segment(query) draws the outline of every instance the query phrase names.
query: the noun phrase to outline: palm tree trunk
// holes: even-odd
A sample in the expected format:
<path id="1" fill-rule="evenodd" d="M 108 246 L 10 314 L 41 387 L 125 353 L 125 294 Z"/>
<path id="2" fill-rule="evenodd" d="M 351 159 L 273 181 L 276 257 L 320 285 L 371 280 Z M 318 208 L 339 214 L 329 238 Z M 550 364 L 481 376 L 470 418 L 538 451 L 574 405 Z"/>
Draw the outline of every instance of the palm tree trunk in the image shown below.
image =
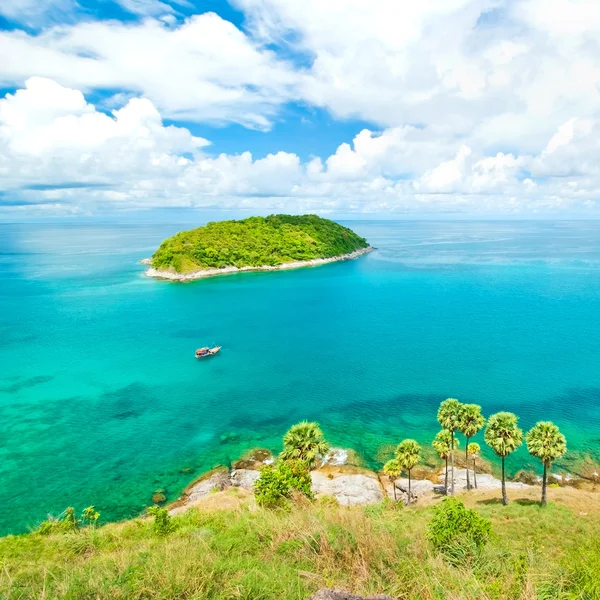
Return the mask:
<path id="1" fill-rule="evenodd" d="M 505 478 L 505 458 L 503 455 L 502 460 L 502 504 L 506 506 L 508 503 L 506 491 Z"/>
<path id="2" fill-rule="evenodd" d="M 542 488 L 541 506 L 546 506 L 547 502 L 547 464 L 548 463 L 544 462 Z"/>
<path id="3" fill-rule="evenodd" d="M 452 438 L 451 447 L 451 470 L 452 474 L 451 489 L 451 495 L 454 496 L 455 492 L 454 475 L 454 431 L 452 431 L 451 434 L 451 440 Z"/>
<path id="4" fill-rule="evenodd" d="M 475 489 L 477 489 L 476 470 L 475 471 L 476 464 L 476 460 L 474 456 L 473 461 L 473 471 L 474 485 Z"/>
<path id="5" fill-rule="evenodd" d="M 408 489 L 408 503 L 410 506 L 411 502 L 411 471 L 409 468 L 408 473 L 408 484 L 409 482 Z"/>
<path id="6" fill-rule="evenodd" d="M 396 481 L 395 478 L 392 478 L 392 482 L 393 490 L 394 500 L 397 501 L 396 489 L 395 482 Z"/>
<path id="7" fill-rule="evenodd" d="M 445 467 L 446 465 L 445 472 L 445 481 L 444 492 L 447 497 L 448 493 L 448 456 L 446 456 L 445 459 Z"/>
<path id="8" fill-rule="evenodd" d="M 471 489 L 469 476 L 468 459 L 468 447 L 469 439 L 468 436 L 466 439 L 465 454 L 466 478 L 467 484 L 467 490 Z"/>

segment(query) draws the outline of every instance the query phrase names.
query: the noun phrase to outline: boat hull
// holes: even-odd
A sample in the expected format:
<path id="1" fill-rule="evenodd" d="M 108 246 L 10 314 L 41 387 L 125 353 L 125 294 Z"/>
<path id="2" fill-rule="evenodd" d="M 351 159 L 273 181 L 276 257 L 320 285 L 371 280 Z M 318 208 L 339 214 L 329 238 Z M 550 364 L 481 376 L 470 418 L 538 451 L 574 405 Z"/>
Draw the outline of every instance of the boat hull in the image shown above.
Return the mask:
<path id="1" fill-rule="evenodd" d="M 195 356 L 195 358 L 199 359 L 206 358 L 213 356 L 219 353 L 221 349 L 221 347 L 217 346 L 216 347 L 207 349 L 206 351 L 201 352 L 201 350 L 197 350 Z"/>

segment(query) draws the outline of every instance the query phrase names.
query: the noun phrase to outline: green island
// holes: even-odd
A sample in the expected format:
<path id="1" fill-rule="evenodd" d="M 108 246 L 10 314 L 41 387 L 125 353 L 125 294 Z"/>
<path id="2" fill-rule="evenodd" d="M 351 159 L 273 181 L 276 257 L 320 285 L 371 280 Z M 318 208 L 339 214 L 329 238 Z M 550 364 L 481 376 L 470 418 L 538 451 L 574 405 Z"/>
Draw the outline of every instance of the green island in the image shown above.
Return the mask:
<path id="1" fill-rule="evenodd" d="M 378 474 L 360 466 L 358 454 L 346 450 L 354 464 L 341 464 L 328 458 L 337 456 L 317 423 L 303 422 L 293 425 L 283 438 L 283 450 L 276 456 L 267 449 L 254 449 L 231 466 L 219 466 L 191 483 L 178 500 L 169 504 L 163 490 L 157 490 L 145 515 L 117 523 L 100 524 L 100 513 L 91 505 L 80 512 L 71 507 L 27 534 L 0 538 L 0 598 L 11 600 L 30 598 L 86 600 L 90 599 L 357 600 L 361 598 L 376 600 L 477 600 L 600 599 L 600 510 L 597 466 L 588 461 L 587 472 L 571 478 L 550 472 L 567 451 L 566 438 L 552 422 L 539 422 L 527 432 L 520 430 L 517 416 L 506 411 L 483 417 L 480 406 L 450 398 L 441 403 L 437 416 L 441 429 L 429 447 L 407 438 L 385 451 L 389 459 Z M 523 443 L 542 473 L 524 470 L 512 481 L 506 481 L 504 464 Z M 490 451 L 502 461 L 501 480 L 494 478 L 497 467 L 482 458 L 480 445 L 470 440 L 481 434 Z"/>
<path id="2" fill-rule="evenodd" d="M 177 279 L 177 275 L 196 273 L 207 275 L 219 270 L 272 270 L 286 265 L 297 266 L 314 264 L 347 258 L 353 258 L 371 249 L 366 240 L 348 228 L 330 220 L 314 215 L 273 215 L 265 217 L 252 217 L 241 220 L 232 220 L 213 222 L 192 230 L 180 232 L 162 242 L 160 246 L 149 261 L 151 268 L 148 275 L 156 277 L 167 274 L 176 275 L 166 278 Z"/>

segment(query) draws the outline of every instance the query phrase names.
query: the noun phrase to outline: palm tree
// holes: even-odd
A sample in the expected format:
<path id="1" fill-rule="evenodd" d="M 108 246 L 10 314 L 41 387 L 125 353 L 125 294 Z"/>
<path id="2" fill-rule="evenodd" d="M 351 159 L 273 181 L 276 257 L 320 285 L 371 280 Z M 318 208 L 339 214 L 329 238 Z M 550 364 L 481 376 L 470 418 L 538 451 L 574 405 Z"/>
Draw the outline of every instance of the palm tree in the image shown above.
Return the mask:
<path id="1" fill-rule="evenodd" d="M 483 427 L 485 423 L 485 419 L 481 413 L 481 406 L 474 404 L 463 404 L 460 414 L 458 430 L 466 437 L 465 456 L 465 460 L 467 480 L 467 490 L 471 489 L 469 477 L 468 458 L 468 453 L 469 439 L 476 435 Z"/>
<path id="2" fill-rule="evenodd" d="M 489 417 L 484 436 L 485 441 L 501 459 L 502 463 L 502 502 L 504 506 L 508 504 L 505 481 L 505 458 L 522 444 L 523 434 L 522 430 L 517 425 L 518 417 L 512 413 L 508 412 L 500 412 Z"/>
<path id="3" fill-rule="evenodd" d="M 402 469 L 397 459 L 395 458 L 386 462 L 383 468 L 384 472 L 389 478 L 392 483 L 393 488 L 394 500 L 397 500 L 395 481 L 400 473 Z"/>
<path id="4" fill-rule="evenodd" d="M 399 465 L 402 469 L 407 471 L 409 484 L 408 489 L 408 504 L 411 504 L 411 471 L 418 462 L 419 461 L 421 448 L 419 444 L 414 440 L 410 439 L 405 439 L 397 446 L 395 455 Z"/>
<path id="5" fill-rule="evenodd" d="M 455 446 L 454 439 L 454 432 L 458 429 L 460 421 L 460 416 L 462 405 L 457 399 L 449 398 L 442 402 L 440 405 L 437 416 L 438 421 L 442 427 L 451 433 L 450 455 L 451 461 L 452 480 L 451 483 L 451 495 L 454 495 L 454 450 Z"/>
<path id="6" fill-rule="evenodd" d="M 323 456 L 329 451 L 329 445 L 324 438 L 323 433 L 317 422 L 308 422 L 304 421 L 297 424 L 293 425 L 283 437 L 283 450 L 279 457 L 284 460 L 299 460 L 305 462 L 309 469 L 313 467 L 318 457 Z"/>
<path id="7" fill-rule="evenodd" d="M 472 457 L 473 461 L 473 470 L 474 486 L 477 490 L 476 469 L 475 471 L 476 459 L 479 454 L 481 449 L 478 443 L 473 442 L 468 444 L 467 449 L 467 453 Z"/>
<path id="8" fill-rule="evenodd" d="M 433 448 L 435 449 L 441 459 L 445 460 L 445 481 L 444 490 L 447 495 L 448 487 L 448 460 L 450 456 L 450 452 L 452 440 L 450 431 L 442 428 L 435 437 L 432 443 Z M 455 439 L 454 443 L 456 449 L 459 445 L 459 440 Z"/>
<path id="9" fill-rule="evenodd" d="M 528 450 L 531 455 L 541 460 L 543 464 L 543 474 L 541 504 L 544 507 L 547 503 L 547 472 L 553 461 L 563 456 L 566 451 L 566 438 L 560 431 L 558 427 L 551 422 L 539 422 L 526 434 L 526 441 Z"/>

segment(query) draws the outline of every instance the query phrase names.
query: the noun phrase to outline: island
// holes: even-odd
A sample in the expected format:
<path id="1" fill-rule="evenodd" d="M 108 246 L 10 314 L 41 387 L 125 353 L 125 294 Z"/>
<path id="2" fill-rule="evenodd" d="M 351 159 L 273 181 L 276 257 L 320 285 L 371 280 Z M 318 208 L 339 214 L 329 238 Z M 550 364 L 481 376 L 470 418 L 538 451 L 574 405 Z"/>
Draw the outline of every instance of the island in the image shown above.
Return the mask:
<path id="1" fill-rule="evenodd" d="M 152 257 L 141 262 L 149 265 L 146 275 L 150 277 L 179 281 L 186 281 L 218 275 L 246 271 L 268 271 L 320 265 L 336 261 L 353 259 L 373 250 L 366 240 L 350 229 L 331 220 L 314 215 L 288 215 L 282 214 L 263 217 L 252 217 L 241 220 L 229 220 L 209 223 L 196 229 L 180 232 L 163 241 Z"/>

